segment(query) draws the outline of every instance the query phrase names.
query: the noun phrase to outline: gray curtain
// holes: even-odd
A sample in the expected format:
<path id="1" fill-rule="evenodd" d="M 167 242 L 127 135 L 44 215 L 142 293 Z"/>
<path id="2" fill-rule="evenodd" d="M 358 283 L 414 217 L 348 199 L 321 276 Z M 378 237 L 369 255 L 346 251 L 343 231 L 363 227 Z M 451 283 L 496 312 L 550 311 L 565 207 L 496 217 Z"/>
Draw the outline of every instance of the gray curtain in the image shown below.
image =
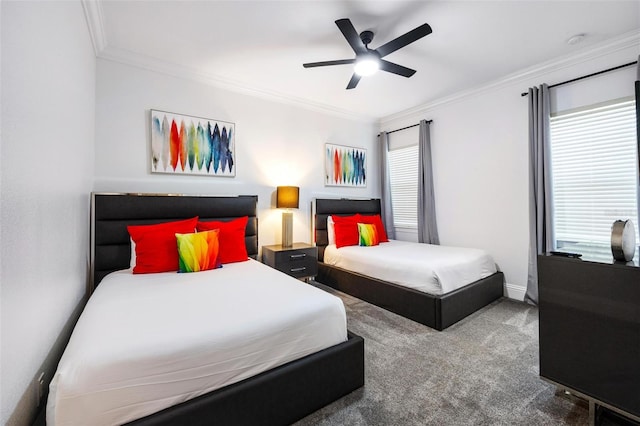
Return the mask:
<path id="1" fill-rule="evenodd" d="M 439 240 L 437 226 L 434 194 L 430 132 L 430 124 L 425 120 L 421 120 L 419 124 L 419 145 L 418 198 L 418 239 L 420 243 L 439 244 Z"/>
<path id="2" fill-rule="evenodd" d="M 388 238 L 395 239 L 395 233 L 391 195 L 391 191 L 390 176 L 388 162 L 388 154 L 389 140 L 387 132 L 381 132 L 378 137 L 379 154 L 380 162 L 379 168 L 381 179 L 381 216 Z"/>
<path id="3" fill-rule="evenodd" d="M 539 87 L 530 88 L 528 92 L 529 114 L 529 252 L 527 290 L 524 300 L 534 305 L 538 303 L 538 284 L 537 255 L 554 250 L 555 239 L 553 233 L 553 212 L 551 186 L 550 148 L 549 125 L 550 113 L 549 90 L 548 85 L 544 84 Z"/>
<path id="4" fill-rule="evenodd" d="M 637 145 L 638 172 L 637 193 L 637 199 L 638 219 L 640 222 L 640 56 L 639 54 L 637 64 L 637 77 L 635 83 L 636 116 Z M 635 224 L 636 226 L 640 226 L 640 224 Z"/>

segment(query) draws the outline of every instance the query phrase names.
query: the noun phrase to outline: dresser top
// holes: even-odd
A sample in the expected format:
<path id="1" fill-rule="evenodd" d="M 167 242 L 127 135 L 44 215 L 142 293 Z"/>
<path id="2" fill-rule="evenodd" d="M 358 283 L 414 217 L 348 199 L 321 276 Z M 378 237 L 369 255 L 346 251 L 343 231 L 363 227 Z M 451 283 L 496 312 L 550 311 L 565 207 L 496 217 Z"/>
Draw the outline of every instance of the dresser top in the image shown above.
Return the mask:
<path id="1" fill-rule="evenodd" d="M 307 249 L 315 247 L 307 243 L 298 242 L 294 242 L 292 246 L 288 247 L 284 247 L 280 244 L 270 245 L 263 246 L 263 249 L 268 249 L 274 251 L 286 251 L 290 250 Z"/>
<path id="2" fill-rule="evenodd" d="M 624 267 L 636 268 L 640 268 L 639 253 L 640 252 L 636 251 L 635 258 L 628 262 L 618 261 L 614 260 L 612 255 L 606 255 L 584 254 L 579 258 L 570 258 L 546 253 L 542 256 L 553 258 L 564 259 L 568 261 L 585 262 L 609 265 Z"/>

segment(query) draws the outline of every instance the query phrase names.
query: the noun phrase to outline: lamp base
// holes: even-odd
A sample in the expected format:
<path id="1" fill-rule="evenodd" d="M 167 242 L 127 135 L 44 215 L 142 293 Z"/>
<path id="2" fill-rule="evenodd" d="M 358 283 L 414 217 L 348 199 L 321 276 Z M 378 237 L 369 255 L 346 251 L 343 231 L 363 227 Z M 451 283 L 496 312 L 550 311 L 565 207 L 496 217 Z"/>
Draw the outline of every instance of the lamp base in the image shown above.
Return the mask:
<path id="1" fill-rule="evenodd" d="M 283 212 L 282 217 L 282 247 L 291 247 L 293 244 L 293 212 Z"/>

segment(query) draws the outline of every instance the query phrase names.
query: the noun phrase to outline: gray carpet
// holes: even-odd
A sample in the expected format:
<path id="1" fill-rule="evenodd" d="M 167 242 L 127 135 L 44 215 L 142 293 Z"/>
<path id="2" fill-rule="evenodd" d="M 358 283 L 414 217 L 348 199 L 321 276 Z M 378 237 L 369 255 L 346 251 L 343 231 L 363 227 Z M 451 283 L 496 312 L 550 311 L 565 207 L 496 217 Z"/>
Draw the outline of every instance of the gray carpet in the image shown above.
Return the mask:
<path id="1" fill-rule="evenodd" d="M 588 425 L 588 409 L 585 404 L 557 394 L 554 387 L 538 377 L 538 313 L 536 308 L 504 298 L 482 309 L 442 332 L 437 331 L 314 282 L 314 284 L 341 297 L 346 307 L 349 330 L 365 338 L 365 386 L 299 421 L 296 426 L 315 425 Z"/>

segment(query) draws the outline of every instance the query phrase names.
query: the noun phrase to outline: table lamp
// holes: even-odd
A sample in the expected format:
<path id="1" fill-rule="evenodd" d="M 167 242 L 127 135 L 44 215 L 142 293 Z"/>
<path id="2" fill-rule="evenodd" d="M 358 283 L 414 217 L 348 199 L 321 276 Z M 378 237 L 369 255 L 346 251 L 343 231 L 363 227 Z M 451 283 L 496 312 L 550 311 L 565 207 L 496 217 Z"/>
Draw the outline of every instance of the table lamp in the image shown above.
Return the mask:
<path id="1" fill-rule="evenodd" d="M 277 196 L 276 207 L 279 208 L 290 209 L 299 207 L 299 188 L 294 186 L 277 186 Z M 282 247 L 291 247 L 293 244 L 293 213 L 290 211 L 284 211 L 282 215 Z"/>

